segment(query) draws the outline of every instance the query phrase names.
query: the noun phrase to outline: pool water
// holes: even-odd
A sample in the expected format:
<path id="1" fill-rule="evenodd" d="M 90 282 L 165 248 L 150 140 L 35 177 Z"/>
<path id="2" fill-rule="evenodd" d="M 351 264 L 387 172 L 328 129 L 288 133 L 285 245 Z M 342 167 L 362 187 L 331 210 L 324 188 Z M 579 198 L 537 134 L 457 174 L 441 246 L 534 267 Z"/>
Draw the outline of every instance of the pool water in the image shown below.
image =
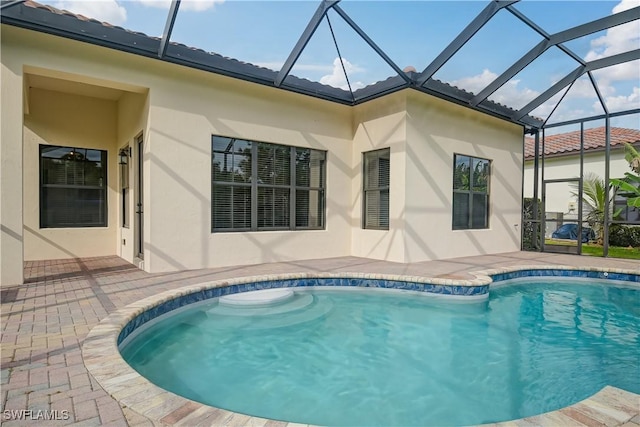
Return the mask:
<path id="1" fill-rule="evenodd" d="M 463 425 L 503 421 L 538 414 L 571 405 L 610 385 L 640 394 L 640 288 L 587 285 L 583 282 L 528 282 L 493 288 L 488 302 L 469 304 L 441 302 L 414 294 L 361 289 L 354 291 L 328 290 L 297 291 L 294 299 L 272 307 L 227 307 L 212 301 L 161 320 L 131 339 L 120 351 L 129 364 L 155 384 L 190 399 L 236 412 L 272 419 L 320 425 Z"/>

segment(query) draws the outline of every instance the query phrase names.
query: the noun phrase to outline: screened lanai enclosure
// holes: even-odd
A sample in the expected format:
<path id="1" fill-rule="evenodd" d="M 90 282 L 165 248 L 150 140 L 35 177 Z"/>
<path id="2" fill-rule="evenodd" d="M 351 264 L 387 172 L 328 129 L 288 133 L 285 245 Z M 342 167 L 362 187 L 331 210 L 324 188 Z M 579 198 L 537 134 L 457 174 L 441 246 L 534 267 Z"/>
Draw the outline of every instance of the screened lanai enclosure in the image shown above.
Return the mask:
<path id="1" fill-rule="evenodd" d="M 420 135 L 428 127 L 412 101 L 394 101 L 396 93 L 426 94 L 471 114 L 468 128 L 486 116 L 522 130 L 522 145 L 510 152 L 522 170 L 521 190 L 504 193 L 522 201 L 522 217 L 501 225 L 488 219 L 502 202 L 492 190 L 498 181 L 513 182 L 482 148 L 471 156 L 454 148 L 447 156 L 479 162 L 494 181 L 478 185 L 471 169 L 450 188 L 448 181 L 432 180 L 435 195 L 455 208 L 447 207 L 449 231 L 504 227 L 506 237 L 515 232 L 525 250 L 640 258 L 640 157 L 635 150 L 640 150 L 640 0 L 599 1 L 547 1 L 525 0 L 463 1 L 387 1 L 325 0 L 321 1 L 143 0 L 120 1 L 2 0 L 1 9 L 2 26 L 44 34 L 128 55 L 136 84 L 146 67 L 134 61 L 154 60 L 170 78 L 178 66 L 274 90 L 287 101 L 303 95 L 338 108 L 372 108 L 367 117 L 381 118 L 392 107 L 377 109 L 376 101 L 388 98 L 388 106 L 405 102 L 405 134 Z M 297 229 L 288 223 L 297 216 L 296 195 L 311 191 L 318 199 L 313 229 L 327 229 L 327 209 L 337 212 L 352 229 L 394 230 L 394 176 L 390 182 L 387 187 L 346 184 L 350 191 L 377 195 L 374 218 L 354 222 L 350 206 L 366 213 L 366 202 L 324 200 L 325 193 L 336 189 L 328 184 L 299 188 L 294 184 L 282 191 L 288 205 L 280 206 L 287 230 Z M 141 231 L 127 236 L 136 243 L 135 254 L 142 258 L 146 233 L 155 231 L 143 218 L 143 204 L 153 202 L 143 190 L 143 141 L 153 129 L 152 119 L 167 123 L 154 111 L 144 135 L 136 130 L 135 141 L 117 149 L 124 153 L 122 163 L 140 169 L 122 180 L 122 210 L 131 217 L 132 227 Z M 58 70 L 24 67 L 33 88 L 49 90 Z M 247 207 L 257 203 L 262 181 L 223 183 L 228 192 L 244 190 Z M 330 167 L 362 173 L 360 161 L 342 165 L 342 147 L 318 152 Z M 245 211 L 244 223 L 229 215 L 230 231 L 258 231 L 261 213 Z M 288 117 L 278 117 L 280 109 L 269 109 L 248 128 L 275 129 Z M 206 138 L 231 138 L 240 119 L 220 120 L 210 120 L 218 131 Z M 180 98 L 151 92 L 149 99 L 139 109 L 164 107 Z M 214 234 L 224 223 L 220 203 L 202 223 Z M 117 86 L 118 92 L 97 92 L 102 99 L 117 99 L 123 93 L 145 94 L 132 84 Z M 189 190 L 188 180 L 168 167 L 164 172 Z M 465 131 L 465 124 L 449 130 L 441 145 Z M 468 218 L 456 217 L 456 197 L 463 202 Z M 423 259 L 440 257 L 421 240 Z M 313 149 L 313 132 L 298 131 Z M 174 269 L 188 266 L 161 254 Z M 56 90 L 77 91 L 79 86 L 56 84 Z M 85 60 L 99 62 L 104 54 L 90 53 Z M 416 241 L 426 237 L 414 237 L 408 219 L 405 234 Z M 354 148 L 351 156 L 368 159 L 363 150 Z M 426 175 L 426 158 L 414 168 Z M 420 191 L 407 192 L 406 201 L 419 198 Z M 180 113 L 198 110 L 185 101 Z M 213 154 L 226 156 L 230 142 Z M 291 154 L 290 173 L 295 176 L 295 156 Z M 78 76 L 88 67 L 78 59 Z M 209 200 L 197 214 L 208 215 Z M 118 110 L 117 125 L 127 115 Z M 260 133 L 247 132 L 259 143 Z M 350 231 L 353 242 L 360 240 L 355 231 Z M 198 88 L 187 95 L 197 99 Z M 355 119 L 344 128 L 359 126 Z M 326 177 L 333 178 L 337 172 L 326 171 Z M 381 132 L 392 135 L 395 127 Z"/>

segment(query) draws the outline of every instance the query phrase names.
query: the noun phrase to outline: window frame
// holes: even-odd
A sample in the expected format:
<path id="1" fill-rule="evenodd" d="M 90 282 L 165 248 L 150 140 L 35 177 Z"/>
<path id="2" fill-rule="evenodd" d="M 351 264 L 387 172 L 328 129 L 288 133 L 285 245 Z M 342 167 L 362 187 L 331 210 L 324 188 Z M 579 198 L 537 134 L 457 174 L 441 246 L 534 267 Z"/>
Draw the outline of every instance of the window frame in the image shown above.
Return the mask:
<path id="1" fill-rule="evenodd" d="M 109 212 L 108 201 L 108 150 L 103 150 L 95 148 L 84 148 L 80 147 L 48 144 L 39 144 L 38 156 L 39 180 L 39 225 L 40 229 L 58 229 L 81 228 L 107 228 Z M 56 148 L 71 152 L 86 150 L 96 151 L 100 153 L 101 165 L 103 186 L 71 184 L 44 184 L 43 157 L 43 151 L 46 149 L 56 149 Z M 45 223 L 45 188 L 57 189 L 80 190 L 101 190 L 103 203 L 102 210 L 102 215 L 103 221 L 91 224 L 79 223 L 61 225 L 57 223 L 53 224 Z"/>
<path id="2" fill-rule="evenodd" d="M 375 230 L 389 230 L 390 218 L 390 164 L 391 156 L 390 147 L 386 147 L 384 148 L 368 151 L 362 153 L 362 177 L 363 181 L 362 190 L 362 229 Z M 387 192 L 387 204 L 386 209 L 387 215 L 386 222 L 386 226 L 372 226 L 367 224 L 367 212 L 368 208 L 367 197 L 367 192 L 377 192 L 380 194 Z M 382 186 L 368 187 L 367 170 L 367 156 L 376 156 L 378 159 L 383 157 L 379 154 L 386 154 L 386 156 L 389 160 L 388 177 L 387 176 L 388 185 Z M 381 210 L 379 204 L 377 222 L 378 224 L 382 223 L 380 214 Z M 378 175 L 380 171 L 379 164 L 378 164 Z"/>
<path id="3" fill-rule="evenodd" d="M 327 184 L 326 180 L 327 158 L 327 151 L 306 147 L 301 147 L 220 135 L 212 135 L 211 140 L 211 233 L 243 232 L 326 230 L 326 204 Z M 243 141 L 251 144 L 250 150 L 251 173 L 248 181 L 244 182 L 224 181 L 214 181 L 214 162 L 215 154 L 223 154 L 228 155 L 234 153 L 233 148 L 227 153 L 219 150 L 215 150 L 214 145 L 215 138 L 229 139 L 234 145 L 236 141 Z M 216 227 L 215 209 L 214 205 L 216 188 L 220 187 L 235 188 L 249 188 L 250 194 L 249 223 L 249 227 Z M 259 148 L 266 146 L 273 150 L 280 148 L 289 149 L 289 177 L 288 184 L 270 183 L 261 183 L 257 177 L 258 167 L 260 163 L 259 154 Z M 282 190 L 288 190 L 288 226 L 259 226 L 259 194 L 261 189 Z M 296 154 L 299 150 L 308 150 L 321 154 L 321 186 L 308 186 L 298 185 L 296 173 Z M 299 191 L 319 191 L 322 207 L 319 226 L 297 226 L 296 193 Z M 230 220 L 233 224 L 233 202 L 231 205 Z M 276 204 L 273 204 L 273 210 L 275 213 Z"/>
<path id="4" fill-rule="evenodd" d="M 485 230 L 490 229 L 491 205 L 491 180 L 493 165 L 493 161 L 490 159 L 459 153 L 454 153 L 453 160 L 452 183 L 452 206 L 451 210 L 452 216 L 451 223 L 453 231 L 470 230 Z M 458 156 L 469 158 L 469 190 L 456 189 L 455 174 Z M 474 169 L 473 165 L 475 160 L 485 161 L 488 163 L 488 167 L 486 191 L 480 191 L 474 190 Z M 468 197 L 468 216 L 467 225 L 464 227 L 456 225 L 455 208 L 455 194 L 466 194 Z M 483 227 L 473 227 L 474 195 L 482 195 L 486 198 L 485 221 L 486 225 Z"/>

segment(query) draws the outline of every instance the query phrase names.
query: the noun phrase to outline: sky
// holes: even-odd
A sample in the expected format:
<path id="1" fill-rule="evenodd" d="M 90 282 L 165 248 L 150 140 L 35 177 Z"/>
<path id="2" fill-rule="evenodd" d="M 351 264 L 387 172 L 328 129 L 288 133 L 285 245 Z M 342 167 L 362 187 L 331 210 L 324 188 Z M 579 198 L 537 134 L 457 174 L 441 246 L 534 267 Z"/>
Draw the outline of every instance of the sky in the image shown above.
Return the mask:
<path id="1" fill-rule="evenodd" d="M 319 1 L 183 0 L 170 40 L 279 71 L 318 6 Z M 426 1 L 343 0 L 338 4 L 401 69 L 411 65 L 420 73 L 486 5 L 489 1 Z M 394 71 L 357 35 L 335 11 L 330 10 L 292 69 L 291 74 L 337 87 L 357 89 L 395 75 Z M 501 10 L 433 77 L 476 94 L 540 41 L 541 37 L 506 10 Z M 161 36 L 171 0 L 40 0 L 44 3 L 152 36 Z M 550 34 L 640 5 L 640 0 L 596 1 L 572 0 L 522 0 L 513 6 Z M 547 51 L 495 93 L 489 99 L 516 109 L 521 108 L 580 65 L 555 46 Z M 640 108 L 640 60 L 596 71 L 592 73 L 610 112 Z M 604 113 L 590 79 L 585 75 L 574 84 L 567 93 L 562 92 L 530 113 L 551 123 Z M 565 43 L 566 47 L 584 60 L 589 61 L 640 48 L 640 20 Z M 640 128 L 640 115 L 633 115 L 621 123 L 628 127 Z M 349 80 L 345 78 L 343 65 Z"/>

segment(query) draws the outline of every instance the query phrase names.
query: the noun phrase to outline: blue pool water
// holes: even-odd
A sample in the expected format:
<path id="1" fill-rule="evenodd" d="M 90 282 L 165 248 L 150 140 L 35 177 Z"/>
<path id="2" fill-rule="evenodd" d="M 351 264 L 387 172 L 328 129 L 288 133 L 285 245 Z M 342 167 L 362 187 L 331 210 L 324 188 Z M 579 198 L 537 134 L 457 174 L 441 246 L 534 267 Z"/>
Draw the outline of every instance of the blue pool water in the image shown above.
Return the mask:
<path id="1" fill-rule="evenodd" d="M 587 398 L 608 384 L 640 394 L 640 289 L 560 281 L 531 281 L 492 289 L 489 302 L 470 304 L 439 302 L 413 294 L 367 290 L 348 291 L 332 290 L 297 291 L 294 299 L 272 307 L 244 308 L 222 306 L 214 300 L 161 320 L 128 341 L 122 350 L 123 357 L 140 373 L 159 386 L 196 401 L 237 412 L 267 418 L 320 425 L 464 425 L 510 420 L 554 410 Z"/>

